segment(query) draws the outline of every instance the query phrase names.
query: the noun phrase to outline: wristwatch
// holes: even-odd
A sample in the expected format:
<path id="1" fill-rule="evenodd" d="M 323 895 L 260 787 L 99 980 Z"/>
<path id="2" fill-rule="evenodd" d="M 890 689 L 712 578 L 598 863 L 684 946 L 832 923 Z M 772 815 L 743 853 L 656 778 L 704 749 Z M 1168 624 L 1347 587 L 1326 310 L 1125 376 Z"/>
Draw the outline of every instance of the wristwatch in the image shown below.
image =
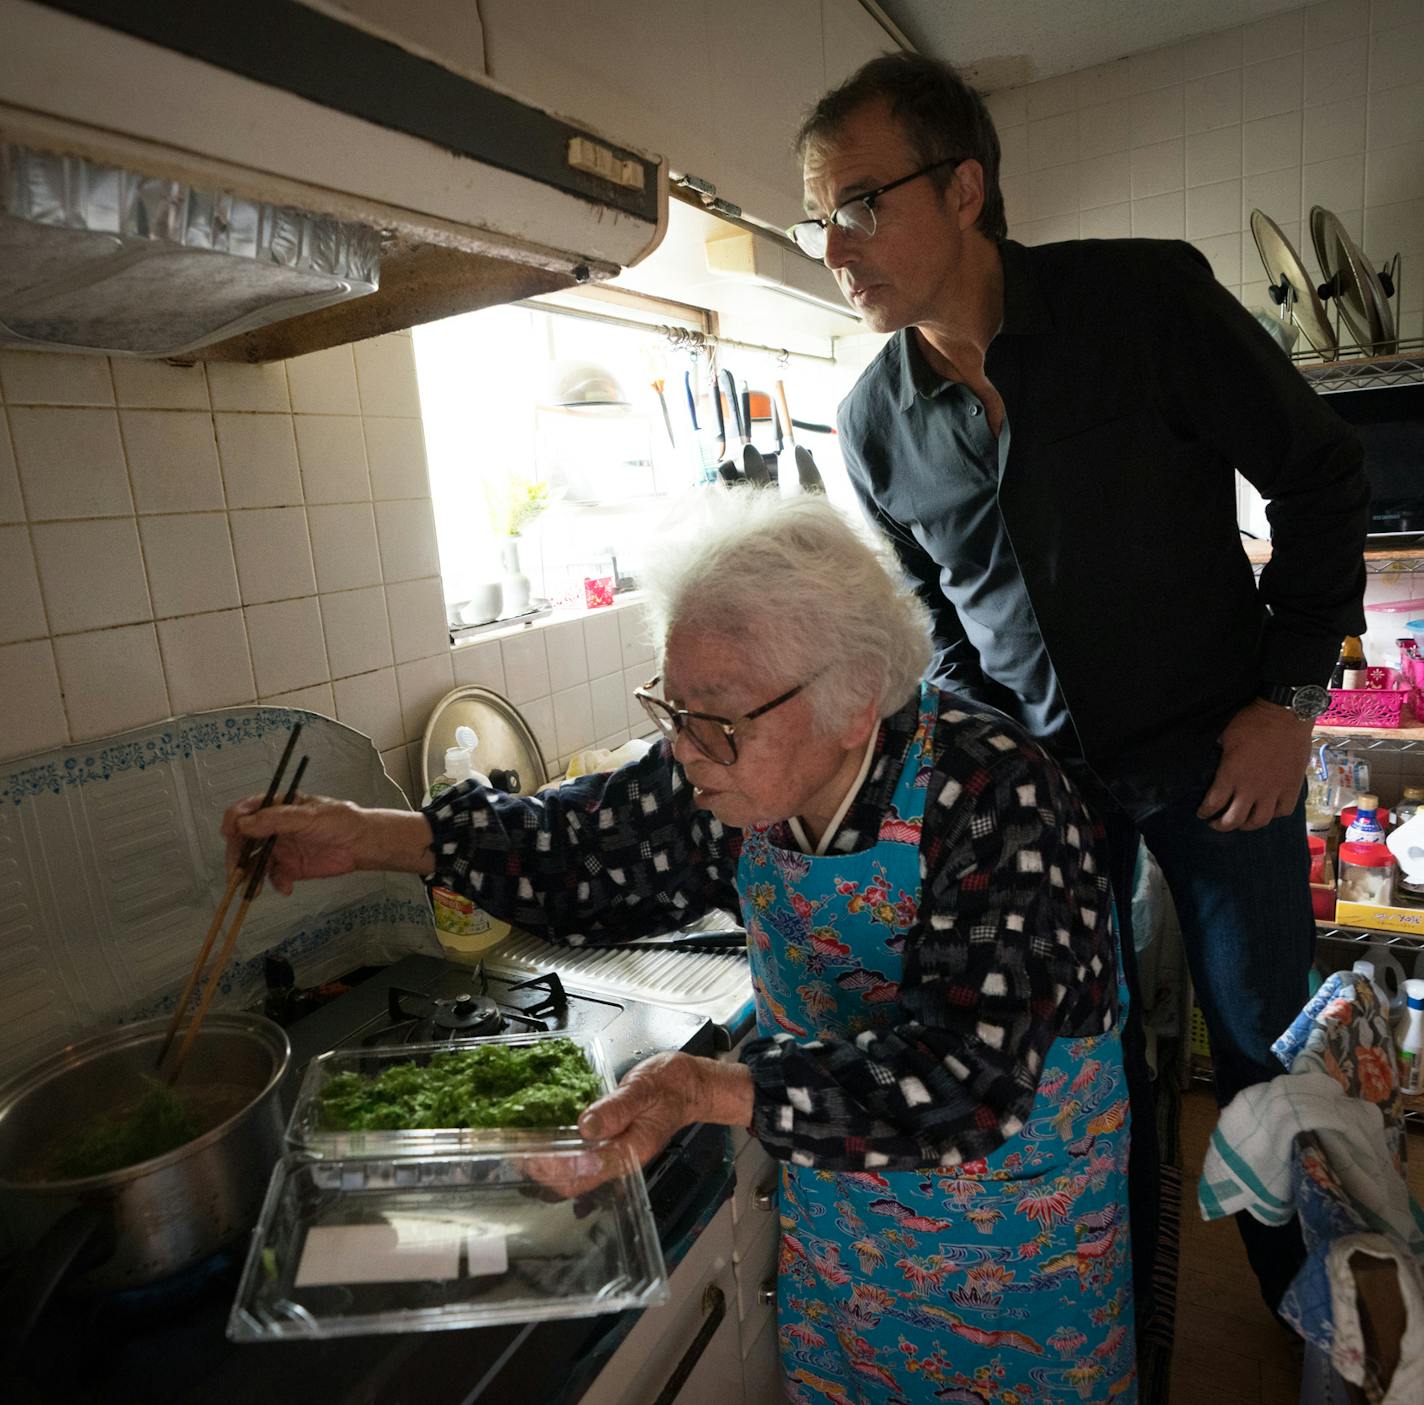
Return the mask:
<path id="1" fill-rule="evenodd" d="M 1331 704 L 1330 695 L 1326 688 L 1313 684 L 1299 686 L 1283 685 L 1263 685 L 1259 693 L 1261 698 L 1271 703 L 1290 709 L 1299 720 L 1306 721 L 1313 720 L 1327 711 Z"/>

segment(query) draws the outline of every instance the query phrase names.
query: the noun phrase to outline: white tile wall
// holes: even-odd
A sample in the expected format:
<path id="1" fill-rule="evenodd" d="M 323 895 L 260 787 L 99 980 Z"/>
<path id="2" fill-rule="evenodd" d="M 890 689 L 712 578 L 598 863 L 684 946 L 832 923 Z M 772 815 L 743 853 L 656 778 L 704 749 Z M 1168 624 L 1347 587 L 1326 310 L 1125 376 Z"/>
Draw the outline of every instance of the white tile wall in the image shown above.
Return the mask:
<path id="1" fill-rule="evenodd" d="M 19 476 L 29 513 L 44 519 L 131 515 L 133 505 L 115 411 L 83 408 L 41 408 L 12 404 L 8 415 Z"/>
<path id="2" fill-rule="evenodd" d="M 211 510 L 226 507 L 211 413 L 204 411 L 126 410 L 120 413 L 120 424 L 135 504 L 140 513 Z"/>
<path id="3" fill-rule="evenodd" d="M 1314 275 L 1320 276 L 1306 222 L 1312 204 L 1335 210 L 1378 268 L 1398 251 L 1403 257 L 1401 335 L 1424 336 L 1424 4 L 1419 0 L 1330 0 L 1322 3 L 1033 85 L 992 94 L 989 103 L 1002 137 L 1004 189 L 1012 236 L 1030 244 L 1077 237 L 1188 238 L 1204 251 L 1221 281 L 1249 305 L 1266 304 L 1266 278 L 1249 232 L 1249 213 L 1260 207 L 1283 228 Z"/>
<path id="4" fill-rule="evenodd" d="M 193 367 L 31 353 L 0 353 L 0 760 L 149 723 L 174 713 L 261 702 L 315 709 L 371 735 L 389 774 L 418 799 L 419 743 L 432 705 L 455 685 L 479 684 L 512 699 L 533 729 L 551 773 L 561 771 L 571 753 L 595 745 L 612 748 L 653 729 L 630 694 L 654 668 L 642 608 L 633 602 L 450 649 L 410 337 L 401 334 L 264 367 L 218 364 Z M 1051 92 L 1043 118 L 1072 117 L 1056 124 L 1059 155 L 1072 150 L 1078 129 L 1071 82 Z M 1049 181 L 1040 209 L 1072 212 L 1078 194 L 1075 170 Z"/>
<path id="5" fill-rule="evenodd" d="M 175 712 L 199 711 L 223 706 L 235 699 L 251 699 L 256 693 L 244 617 L 240 609 L 160 620 L 157 625 L 159 642 L 172 707 Z"/>
<path id="6" fill-rule="evenodd" d="M 550 693 L 551 685 L 545 642 L 545 631 L 529 631 L 504 639 L 501 644 L 507 696 L 516 704 L 522 704 Z"/>
<path id="7" fill-rule="evenodd" d="M 371 496 L 362 421 L 357 415 L 297 415 L 294 420 L 304 499 L 309 503 L 355 503 L 369 501 Z"/>
<path id="8" fill-rule="evenodd" d="M 192 366 L 34 353 L 0 352 L 0 759 L 157 720 L 172 713 L 275 699 L 335 714 L 372 734 L 380 750 L 399 753 L 423 732 L 425 693 L 408 698 L 409 719 L 402 712 L 394 662 L 449 685 L 451 669 L 409 335 L 394 335 L 362 356 L 367 399 L 380 407 L 379 417 L 362 418 L 355 353 L 349 348 L 268 366 Z M 384 585 L 372 496 L 398 510 L 389 532 L 395 586 Z"/>
<path id="9" fill-rule="evenodd" d="M 54 650 L 73 740 L 85 740 L 138 726 L 170 713 L 166 682 L 161 666 L 154 624 L 149 623 L 61 636 L 54 639 Z"/>

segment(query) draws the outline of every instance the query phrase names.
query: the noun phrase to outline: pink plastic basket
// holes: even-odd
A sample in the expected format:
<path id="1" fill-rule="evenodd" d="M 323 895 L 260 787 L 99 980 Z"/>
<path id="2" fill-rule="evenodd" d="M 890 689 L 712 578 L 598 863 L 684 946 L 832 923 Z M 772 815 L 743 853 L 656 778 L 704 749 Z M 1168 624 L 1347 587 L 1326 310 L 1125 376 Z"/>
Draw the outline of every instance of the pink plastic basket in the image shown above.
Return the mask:
<path id="1" fill-rule="evenodd" d="M 1317 720 L 1319 725 L 1379 728 L 1397 728 L 1406 723 L 1406 706 L 1418 690 L 1395 669 L 1373 666 L 1367 672 L 1370 682 L 1377 682 L 1378 686 L 1362 689 L 1330 689 L 1331 705 Z"/>

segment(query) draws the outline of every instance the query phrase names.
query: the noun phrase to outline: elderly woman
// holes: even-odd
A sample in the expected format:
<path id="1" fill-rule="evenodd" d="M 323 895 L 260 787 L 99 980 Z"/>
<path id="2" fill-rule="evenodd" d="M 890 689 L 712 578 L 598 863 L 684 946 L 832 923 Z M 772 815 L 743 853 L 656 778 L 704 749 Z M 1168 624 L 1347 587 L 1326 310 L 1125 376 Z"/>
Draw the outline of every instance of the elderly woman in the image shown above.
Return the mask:
<path id="1" fill-rule="evenodd" d="M 788 1397 L 798 1401 L 1046 1401 L 1136 1398 L 1125 1184 L 1127 1106 L 1117 1027 L 1116 963 L 1102 850 L 1076 792 L 1044 752 L 1002 717 L 974 712 L 918 679 L 931 654 L 925 608 L 879 553 L 822 498 L 779 499 L 746 489 L 713 503 L 697 535 L 650 576 L 660 672 L 637 694 L 664 738 L 644 759 L 532 799 L 463 784 L 419 812 L 371 811 L 320 798 L 260 813 L 246 800 L 226 817 L 228 839 L 276 834 L 274 884 L 363 868 L 407 869 L 469 894 L 490 912 L 561 943 L 661 932 L 717 907 L 739 912 L 746 927 L 759 1031 L 738 1064 L 667 1053 L 648 1059 L 581 1119 L 585 1138 L 617 1138 L 646 1162 L 679 1126 L 697 1121 L 747 1126 L 782 1163 L 778 1322 Z"/>

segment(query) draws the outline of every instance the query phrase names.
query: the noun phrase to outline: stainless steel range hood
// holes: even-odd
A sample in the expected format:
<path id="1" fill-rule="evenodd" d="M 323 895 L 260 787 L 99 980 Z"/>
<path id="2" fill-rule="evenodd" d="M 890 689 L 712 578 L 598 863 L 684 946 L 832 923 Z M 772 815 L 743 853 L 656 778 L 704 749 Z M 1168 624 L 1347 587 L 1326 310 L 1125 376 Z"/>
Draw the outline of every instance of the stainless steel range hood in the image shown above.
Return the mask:
<path id="1" fill-rule="evenodd" d="M 613 276 L 655 249 L 666 228 L 667 175 L 661 159 L 640 153 L 292 0 L 180 0 L 0 0 L 0 345 L 132 355 L 261 361 L 297 355 L 466 311 Z"/>

